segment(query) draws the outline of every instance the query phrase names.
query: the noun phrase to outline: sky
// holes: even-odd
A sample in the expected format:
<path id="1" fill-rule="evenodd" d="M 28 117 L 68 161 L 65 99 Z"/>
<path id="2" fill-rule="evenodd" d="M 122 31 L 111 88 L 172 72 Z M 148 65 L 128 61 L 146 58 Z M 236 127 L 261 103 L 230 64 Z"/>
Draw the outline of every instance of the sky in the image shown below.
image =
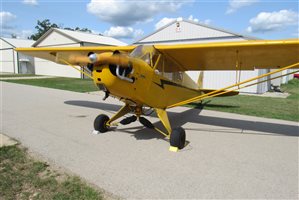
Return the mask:
<path id="1" fill-rule="evenodd" d="M 0 36 L 5 37 L 10 37 L 13 33 L 19 38 L 25 38 L 38 31 L 34 28 L 37 24 L 37 20 L 49 19 L 52 23 L 56 23 L 60 26 L 73 28 L 77 27 L 90 29 L 94 33 L 113 37 L 129 44 L 148 35 L 176 19 L 181 18 L 190 20 L 233 32 L 263 39 L 278 39 L 299 38 L 298 17 L 298 10 L 299 5 L 298 0 L 212 0 L 163 0 L 159 1 L 155 0 L 150 1 L 130 0 L 65 0 L 61 1 L 55 0 L 1 0 L 0 5 L 0 26 L 1 24 Z"/>

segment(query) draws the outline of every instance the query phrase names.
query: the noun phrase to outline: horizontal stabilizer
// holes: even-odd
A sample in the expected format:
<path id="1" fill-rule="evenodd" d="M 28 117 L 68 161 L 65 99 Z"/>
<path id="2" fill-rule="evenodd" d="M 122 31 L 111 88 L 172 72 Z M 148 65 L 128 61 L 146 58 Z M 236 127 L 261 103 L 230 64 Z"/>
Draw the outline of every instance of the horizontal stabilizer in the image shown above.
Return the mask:
<path id="1" fill-rule="evenodd" d="M 216 96 L 218 97 L 223 97 L 230 96 L 234 96 L 239 94 L 239 91 L 231 91 L 226 93 L 218 95 Z M 203 92 L 203 94 L 207 94 L 212 92 L 217 90 L 209 89 L 200 89 L 201 92 Z M 216 93 L 213 94 L 222 93 L 226 90 L 221 90 Z"/>

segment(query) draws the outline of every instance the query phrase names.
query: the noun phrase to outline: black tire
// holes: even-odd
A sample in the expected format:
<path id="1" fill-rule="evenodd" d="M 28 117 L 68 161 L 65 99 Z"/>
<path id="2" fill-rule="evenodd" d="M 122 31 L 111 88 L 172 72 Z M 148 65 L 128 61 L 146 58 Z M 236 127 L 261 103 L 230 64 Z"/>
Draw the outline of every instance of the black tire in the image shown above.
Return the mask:
<path id="1" fill-rule="evenodd" d="M 94 129 L 102 133 L 107 132 L 108 130 L 108 128 L 106 124 L 109 121 L 109 117 L 106 115 L 102 114 L 100 115 L 99 115 L 95 118 L 94 123 Z"/>
<path id="2" fill-rule="evenodd" d="M 173 130 L 170 136 L 170 144 L 171 146 L 176 147 L 179 149 L 183 149 L 185 145 L 186 137 L 185 130 L 183 128 L 179 127 L 174 129 Z"/>

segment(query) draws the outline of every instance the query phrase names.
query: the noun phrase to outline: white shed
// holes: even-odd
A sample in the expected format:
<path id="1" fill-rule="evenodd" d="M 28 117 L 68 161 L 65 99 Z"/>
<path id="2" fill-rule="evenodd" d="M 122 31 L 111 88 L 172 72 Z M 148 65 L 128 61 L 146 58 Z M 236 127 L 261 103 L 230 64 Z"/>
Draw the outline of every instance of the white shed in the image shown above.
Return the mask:
<path id="1" fill-rule="evenodd" d="M 31 47 L 31 45 L 35 42 L 32 40 L 17 39 L 11 38 L 2 38 L 1 36 L 0 41 L 0 72 L 14 73 L 18 73 L 27 74 L 27 73 L 34 74 L 34 60 L 32 57 L 24 55 L 15 51 L 14 48 L 19 47 Z"/>
<path id="2" fill-rule="evenodd" d="M 179 44 L 202 43 L 217 42 L 238 41 L 242 41 L 256 39 L 251 37 L 245 36 L 235 33 L 203 24 L 187 20 L 175 20 L 147 36 L 133 43 L 134 45 L 151 44 Z M 205 71 L 203 77 L 203 87 L 211 89 L 218 89 L 234 84 L 236 81 L 236 71 Z M 262 93 L 266 92 L 269 88 L 269 83 L 265 82 L 265 83 L 247 88 L 241 90 L 241 92 L 250 93 Z M 254 77 L 267 72 L 267 70 L 256 70 L 252 71 L 242 71 L 240 79 L 241 81 L 249 78 Z M 189 71 L 188 74 L 193 80 L 197 82 L 198 78 L 200 72 L 196 71 Z"/>
<path id="3" fill-rule="evenodd" d="M 61 29 L 53 28 L 48 31 L 41 37 L 31 46 L 36 47 L 68 47 L 91 46 L 123 46 L 127 45 L 127 44 L 113 38 L 94 34 L 84 32 L 67 30 Z M 68 66 L 64 65 L 57 64 L 53 62 L 37 58 L 35 58 L 35 73 L 38 75 L 47 75 L 67 77 L 75 77 L 79 78 L 82 77 L 81 73 L 74 69 Z"/>

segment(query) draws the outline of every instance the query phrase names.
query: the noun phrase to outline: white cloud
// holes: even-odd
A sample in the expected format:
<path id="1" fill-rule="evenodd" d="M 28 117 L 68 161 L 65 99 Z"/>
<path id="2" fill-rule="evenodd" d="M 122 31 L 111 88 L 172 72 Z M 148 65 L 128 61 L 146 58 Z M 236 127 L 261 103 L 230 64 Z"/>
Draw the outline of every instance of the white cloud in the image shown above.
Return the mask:
<path id="1" fill-rule="evenodd" d="M 33 33 L 33 31 L 31 30 L 21 30 L 23 31 L 19 32 L 16 33 L 17 37 L 18 38 L 22 39 L 26 39 L 32 35 Z"/>
<path id="2" fill-rule="evenodd" d="M 281 10 L 277 12 L 262 12 L 260 13 L 249 21 L 250 25 L 247 29 L 248 32 L 264 32 L 275 31 L 280 30 L 288 26 L 297 25 L 298 25 L 298 13 L 295 12 L 290 10 Z"/>
<path id="3" fill-rule="evenodd" d="M 114 27 L 110 27 L 110 29 L 105 31 L 104 34 L 106 36 L 117 38 L 134 38 L 139 37 L 145 33 L 140 29 L 135 30 L 131 27 L 116 26 Z"/>
<path id="4" fill-rule="evenodd" d="M 175 18 L 169 18 L 165 17 L 163 18 L 155 24 L 155 28 L 156 30 L 172 22 L 178 20 L 176 21 L 180 21 L 184 18 L 181 17 Z M 196 22 L 198 22 L 206 24 L 210 24 L 211 22 L 211 20 L 207 19 L 208 20 L 201 21 L 198 19 L 193 17 L 193 15 L 190 15 L 188 18 L 188 20 Z"/>
<path id="5" fill-rule="evenodd" d="M 178 19 L 176 18 L 169 18 L 165 17 L 163 18 L 155 24 L 155 28 L 156 30 L 174 21 Z"/>
<path id="6" fill-rule="evenodd" d="M 91 30 L 91 33 L 96 35 L 100 35 L 101 34 L 102 36 L 102 33 L 96 30 Z"/>
<path id="7" fill-rule="evenodd" d="M 180 2 L 175 0 L 153 1 L 150 2 L 144 1 L 116 0 L 91 0 L 87 5 L 87 11 L 92 14 L 96 16 L 101 20 L 112 24 L 116 26 L 130 26 L 135 24 L 139 22 L 144 22 L 152 20 L 152 17 L 160 13 L 174 12 L 180 8 L 184 3 L 178 3 Z"/>
<path id="8" fill-rule="evenodd" d="M 193 18 L 193 15 L 190 15 L 188 18 L 188 20 L 196 22 L 200 22 L 199 21 L 197 18 Z"/>
<path id="9" fill-rule="evenodd" d="M 144 33 L 144 31 L 140 29 L 136 29 L 134 32 L 134 38 L 138 38 L 142 36 Z"/>
<path id="10" fill-rule="evenodd" d="M 257 2 L 259 2 L 259 0 L 229 0 L 229 6 L 226 12 L 226 14 L 230 14 L 234 12 L 243 7 L 249 6 Z"/>
<path id="11" fill-rule="evenodd" d="M 15 15 L 9 12 L 3 11 L 1 12 L 0 13 L 0 24 L 2 29 L 7 29 L 12 27 L 11 24 L 12 21 L 16 19 L 16 15 Z"/>
<path id="12" fill-rule="evenodd" d="M 188 20 L 193 21 L 195 22 L 204 24 L 208 25 L 212 22 L 210 21 L 212 20 L 208 19 L 201 21 L 198 19 L 193 17 L 193 15 L 190 15 L 188 18 Z"/>
<path id="13" fill-rule="evenodd" d="M 207 25 L 211 24 L 212 20 L 208 19 L 207 19 L 203 21 L 201 21 L 199 22 Z"/>
<path id="14" fill-rule="evenodd" d="M 23 0 L 22 3 L 24 4 L 31 5 L 35 5 L 33 6 L 37 5 L 38 5 L 38 4 L 37 0 Z"/>
<path id="15" fill-rule="evenodd" d="M 0 13 L 0 18 L 1 32 L 1 36 L 7 37 L 11 37 L 13 35 L 17 36 L 17 38 L 26 39 L 31 35 L 33 34 L 33 31 L 31 30 L 21 30 L 21 31 L 16 29 L 16 26 L 13 25 L 13 21 L 17 18 L 17 16 L 9 12 L 3 11 L 1 12 Z"/>
<path id="16" fill-rule="evenodd" d="M 33 31 L 31 30 L 20 30 L 22 31 L 12 28 L 8 28 L 10 29 L 5 29 L 1 31 L 1 36 L 4 37 L 10 38 L 13 34 L 14 35 L 19 39 L 26 39 L 33 34 Z"/>

